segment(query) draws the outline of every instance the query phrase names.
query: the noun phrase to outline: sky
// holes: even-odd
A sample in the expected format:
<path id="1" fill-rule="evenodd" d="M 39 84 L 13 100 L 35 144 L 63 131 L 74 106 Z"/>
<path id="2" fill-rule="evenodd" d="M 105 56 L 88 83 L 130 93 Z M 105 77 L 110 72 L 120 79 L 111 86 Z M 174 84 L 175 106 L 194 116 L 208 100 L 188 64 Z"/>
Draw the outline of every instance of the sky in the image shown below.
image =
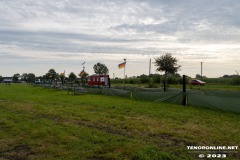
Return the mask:
<path id="1" fill-rule="evenodd" d="M 179 60 L 178 62 L 182 67 L 178 73 L 182 75 L 184 74 L 193 77 L 201 72 L 201 62 L 203 62 L 202 71 L 203 75 L 211 78 L 235 74 L 240 70 L 240 0 L 234 0 L 129 0 L 17 0 L 0 0 L 0 76 L 11 76 L 17 73 L 33 73 L 38 76 L 46 74 L 51 69 L 55 69 L 56 73 L 61 73 L 65 71 L 67 75 L 72 71 L 76 74 L 80 73 L 83 68 L 82 62 L 85 62 L 85 71 L 90 74 L 94 74 L 93 65 L 99 62 L 104 64 L 108 67 L 110 77 L 118 77 L 122 78 L 124 75 L 124 69 L 118 69 L 118 64 L 122 63 L 125 57 L 127 62 L 125 72 L 128 77 L 144 74 L 149 75 L 149 59 L 153 62 L 151 66 L 151 73 L 164 74 L 156 71 L 154 63 L 155 58 L 162 56 L 166 53 L 170 53 Z"/>

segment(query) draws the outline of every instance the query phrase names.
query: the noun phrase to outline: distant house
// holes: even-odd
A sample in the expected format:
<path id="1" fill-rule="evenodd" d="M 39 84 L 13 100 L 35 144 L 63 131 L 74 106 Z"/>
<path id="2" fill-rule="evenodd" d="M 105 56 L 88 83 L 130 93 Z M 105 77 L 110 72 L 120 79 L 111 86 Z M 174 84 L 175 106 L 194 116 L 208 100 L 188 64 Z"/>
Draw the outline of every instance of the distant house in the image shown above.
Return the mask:
<path id="1" fill-rule="evenodd" d="M 3 77 L 3 83 L 9 83 L 13 82 L 13 77 Z"/>

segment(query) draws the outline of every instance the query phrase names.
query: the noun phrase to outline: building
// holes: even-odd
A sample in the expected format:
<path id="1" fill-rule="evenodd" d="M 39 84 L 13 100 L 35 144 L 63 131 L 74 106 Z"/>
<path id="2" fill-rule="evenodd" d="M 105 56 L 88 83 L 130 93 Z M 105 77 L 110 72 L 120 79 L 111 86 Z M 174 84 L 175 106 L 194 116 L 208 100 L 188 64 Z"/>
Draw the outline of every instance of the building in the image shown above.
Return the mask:
<path id="1" fill-rule="evenodd" d="M 99 75 L 95 74 L 95 75 L 88 76 L 88 85 L 91 86 L 109 86 L 110 88 L 110 80 L 109 75 Z"/>

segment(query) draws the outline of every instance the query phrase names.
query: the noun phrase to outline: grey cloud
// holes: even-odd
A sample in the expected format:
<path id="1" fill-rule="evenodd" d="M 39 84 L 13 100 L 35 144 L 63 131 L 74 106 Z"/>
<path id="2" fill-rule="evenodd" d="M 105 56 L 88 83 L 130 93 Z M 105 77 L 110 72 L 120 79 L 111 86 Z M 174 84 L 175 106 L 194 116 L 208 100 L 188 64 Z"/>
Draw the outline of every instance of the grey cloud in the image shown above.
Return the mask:
<path id="1" fill-rule="evenodd" d="M 100 35 L 77 34 L 64 33 L 50 32 L 37 32 L 15 31 L 4 31 L 0 30 L 0 33 L 2 44 L 13 44 L 27 49 L 47 51 L 60 52 L 64 52 L 87 53 L 130 53 L 135 53 L 138 51 L 133 49 L 117 45 L 120 44 L 125 44 L 143 41 L 136 39 L 131 40 L 125 39 L 120 39 L 108 37 L 98 36 Z M 70 41 L 75 40 L 79 41 L 79 43 L 75 44 Z M 107 43 L 111 43 L 111 46 L 107 45 Z M 98 43 L 104 43 L 100 45 Z M 106 43 L 106 45 L 103 44 Z"/>
<path id="2" fill-rule="evenodd" d="M 163 23 L 159 24 L 148 24 L 150 25 L 142 24 L 120 24 L 113 27 L 113 29 L 120 30 L 133 30 L 140 33 L 149 31 L 154 32 L 158 34 L 164 34 L 173 35 L 177 34 L 178 38 L 182 41 L 191 41 L 192 38 L 197 40 L 204 41 L 213 40 L 217 41 L 222 40 L 227 40 L 227 41 L 231 39 L 237 41 L 239 36 L 238 36 L 237 32 L 233 33 L 231 32 L 235 31 L 239 31 L 240 18 L 238 18 L 240 13 L 240 4 L 236 0 L 231 2 L 222 0 L 220 1 L 193 1 L 187 0 L 189 1 L 168 1 L 168 3 L 161 1 L 147 1 L 150 9 L 151 7 L 154 11 L 160 8 L 161 12 L 152 12 L 145 14 L 145 15 L 158 19 L 164 17 L 167 21 Z M 202 28 L 202 30 L 197 26 L 202 24 L 205 25 L 206 29 Z M 183 34 L 180 33 L 183 32 Z"/>
<path id="3" fill-rule="evenodd" d="M 213 60 L 218 58 L 218 56 L 216 55 L 210 55 L 206 53 L 201 52 L 199 53 L 190 54 L 188 53 L 181 53 L 183 54 L 179 53 L 181 54 L 178 53 L 178 56 L 181 57 L 181 56 L 185 58 L 184 59 L 190 60 L 188 59 L 193 60 Z"/>
<path id="4" fill-rule="evenodd" d="M 136 31 L 140 33 L 145 32 L 152 32 L 164 34 L 176 34 L 174 33 L 183 31 L 187 30 L 191 30 L 192 29 L 191 25 L 193 24 L 185 21 L 181 22 L 177 22 L 171 21 L 173 22 L 168 22 L 161 24 L 131 24 L 133 25 L 127 24 L 123 24 L 113 27 L 113 29 L 118 30 L 132 30 Z"/>
<path id="5" fill-rule="evenodd" d="M 0 52 L 0 59 L 3 60 L 3 59 L 6 60 L 6 59 L 9 60 L 10 58 L 10 60 L 14 59 L 18 59 L 22 60 L 25 59 L 29 59 L 29 57 L 23 56 L 17 54 L 6 52 Z"/>

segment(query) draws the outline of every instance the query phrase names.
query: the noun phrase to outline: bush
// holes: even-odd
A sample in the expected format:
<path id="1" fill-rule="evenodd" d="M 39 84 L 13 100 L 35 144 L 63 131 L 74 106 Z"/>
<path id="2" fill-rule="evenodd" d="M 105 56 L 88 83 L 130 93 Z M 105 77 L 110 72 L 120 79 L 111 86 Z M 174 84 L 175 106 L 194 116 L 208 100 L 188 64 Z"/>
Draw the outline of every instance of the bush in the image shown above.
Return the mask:
<path id="1" fill-rule="evenodd" d="M 148 83 L 149 82 L 149 78 L 146 78 L 144 77 L 140 79 L 140 82 L 143 83 Z"/>
<path id="2" fill-rule="evenodd" d="M 79 85 L 80 83 L 80 81 L 79 80 L 75 80 L 74 83 Z"/>
<path id="3" fill-rule="evenodd" d="M 232 78 L 203 78 L 202 80 L 207 83 L 216 84 L 231 84 L 232 80 Z"/>
<path id="4" fill-rule="evenodd" d="M 150 83 L 149 88 L 158 88 L 158 86 L 154 83 Z"/>
<path id="5" fill-rule="evenodd" d="M 232 84 L 235 85 L 240 85 L 240 77 L 236 77 L 232 79 Z"/>
<path id="6" fill-rule="evenodd" d="M 123 83 L 123 80 L 119 78 L 115 78 L 117 79 L 111 79 L 111 82 L 112 84 L 117 83 Z"/>
<path id="7" fill-rule="evenodd" d="M 149 81 L 149 76 L 143 74 L 143 75 L 140 76 L 140 83 L 148 83 Z"/>
<path id="8" fill-rule="evenodd" d="M 161 76 L 159 75 L 154 75 L 153 78 L 153 82 L 156 83 L 160 83 L 161 81 Z"/>
<path id="9" fill-rule="evenodd" d="M 129 82 L 131 84 L 135 84 L 134 80 L 132 79 L 130 79 Z"/>
<path id="10" fill-rule="evenodd" d="M 174 77 L 168 77 L 167 79 L 167 83 L 170 84 L 177 84 L 178 82 L 178 80 Z"/>

